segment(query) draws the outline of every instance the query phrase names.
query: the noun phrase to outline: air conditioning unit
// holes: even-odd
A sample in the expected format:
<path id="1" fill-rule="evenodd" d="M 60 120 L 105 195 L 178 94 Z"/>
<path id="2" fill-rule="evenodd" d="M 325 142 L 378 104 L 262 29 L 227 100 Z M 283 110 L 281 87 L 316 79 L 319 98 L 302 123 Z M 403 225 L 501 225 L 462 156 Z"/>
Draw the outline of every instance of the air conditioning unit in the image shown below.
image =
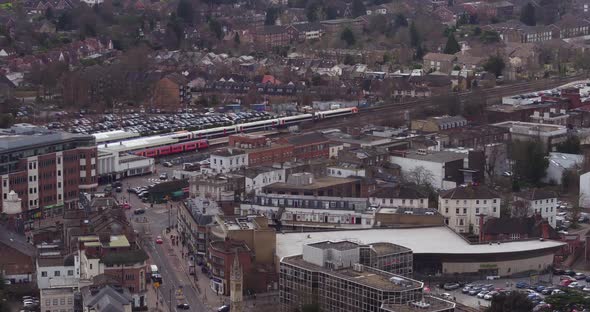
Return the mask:
<path id="1" fill-rule="evenodd" d="M 353 270 L 357 272 L 363 272 L 363 265 L 359 263 L 355 263 L 354 265 L 353 263 Z"/>

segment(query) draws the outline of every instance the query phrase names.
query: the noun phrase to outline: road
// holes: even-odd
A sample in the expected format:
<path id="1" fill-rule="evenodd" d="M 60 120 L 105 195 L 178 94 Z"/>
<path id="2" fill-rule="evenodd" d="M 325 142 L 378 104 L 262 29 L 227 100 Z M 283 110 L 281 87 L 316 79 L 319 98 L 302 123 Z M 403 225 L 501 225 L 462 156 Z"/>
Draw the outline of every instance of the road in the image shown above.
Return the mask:
<path id="1" fill-rule="evenodd" d="M 187 275 L 181 268 L 180 260 L 176 255 L 166 239 L 163 244 L 156 244 L 155 240 L 158 235 L 164 236 L 167 227 L 176 223 L 176 204 L 156 204 L 152 207 L 148 204 L 144 203 L 134 194 L 126 192 L 127 188 L 152 184 L 158 177 L 160 173 L 165 172 L 172 177 L 172 171 L 178 167 L 167 168 L 157 165 L 157 174 L 128 178 L 122 181 L 124 192 L 116 194 L 119 199 L 129 202 L 132 208 L 127 211 L 127 216 L 140 237 L 138 241 L 142 244 L 146 252 L 150 255 L 151 263 L 157 265 L 164 280 L 159 289 L 159 296 L 166 308 L 171 307 L 170 312 L 177 311 L 176 291 L 181 288 L 184 292 L 185 302 L 191 306 L 190 311 L 203 312 L 207 311 L 200 299 L 199 295 L 189 279 L 191 276 Z M 143 215 L 137 216 L 133 214 L 133 209 L 144 207 L 148 210 Z"/>

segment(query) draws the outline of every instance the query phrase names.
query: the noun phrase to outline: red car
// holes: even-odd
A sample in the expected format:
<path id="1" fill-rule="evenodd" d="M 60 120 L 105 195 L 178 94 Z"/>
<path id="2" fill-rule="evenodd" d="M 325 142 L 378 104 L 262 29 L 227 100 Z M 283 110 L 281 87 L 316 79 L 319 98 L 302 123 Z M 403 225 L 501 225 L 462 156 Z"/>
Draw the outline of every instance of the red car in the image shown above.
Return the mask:
<path id="1" fill-rule="evenodd" d="M 156 241 L 157 244 L 163 244 L 163 241 L 161 236 L 157 236 Z"/>
<path id="2" fill-rule="evenodd" d="M 127 203 L 124 203 L 120 205 L 122 207 L 120 208 L 126 209 L 130 209 L 131 207 L 131 205 L 130 204 L 126 202 Z"/>
<path id="3" fill-rule="evenodd" d="M 567 279 L 563 280 L 562 280 L 559 285 L 565 287 L 566 287 L 574 281 Z"/>

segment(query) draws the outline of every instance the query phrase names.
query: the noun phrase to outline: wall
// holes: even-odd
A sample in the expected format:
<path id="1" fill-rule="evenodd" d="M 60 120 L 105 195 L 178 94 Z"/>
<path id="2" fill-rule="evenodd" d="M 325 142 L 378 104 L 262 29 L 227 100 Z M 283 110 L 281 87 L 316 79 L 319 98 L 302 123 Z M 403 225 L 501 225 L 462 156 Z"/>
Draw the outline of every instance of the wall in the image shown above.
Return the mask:
<path id="1" fill-rule="evenodd" d="M 74 307 L 74 294 L 71 288 L 69 289 L 59 289 L 41 290 L 40 295 L 40 311 L 46 312 L 47 311 L 58 312 L 65 311 L 72 312 Z"/>
<path id="2" fill-rule="evenodd" d="M 586 208 L 590 207 L 590 172 L 589 172 L 580 176 L 580 180 L 579 193 L 580 194 L 579 203 L 581 207 Z"/>
<path id="3" fill-rule="evenodd" d="M 246 193 L 253 192 L 257 193 L 261 191 L 262 187 L 275 183 L 280 183 L 278 182 L 285 183 L 286 176 L 285 169 L 276 169 L 276 170 L 264 172 L 259 174 L 253 178 L 245 177 L 245 189 Z"/>
<path id="4" fill-rule="evenodd" d="M 550 198 L 552 199 L 533 200 L 529 201 L 529 215 L 533 215 L 537 212 L 541 212 L 542 218 L 547 219 L 550 225 L 554 228 L 556 227 L 556 223 L 557 207 L 556 209 L 557 202 L 557 198 Z"/>
<path id="5" fill-rule="evenodd" d="M 553 264 L 553 254 L 517 260 L 484 262 L 443 262 L 443 273 L 447 274 L 460 273 L 468 273 L 477 272 L 481 269 L 498 269 L 498 275 L 502 276 L 506 276 L 521 272 L 542 270 Z"/>
<path id="6" fill-rule="evenodd" d="M 248 163 L 248 154 L 239 154 L 228 156 L 224 156 L 212 154 L 210 156 L 210 168 L 214 170 L 217 173 L 226 173 L 232 171 L 237 170 L 243 167 L 246 167 Z"/>
<path id="7" fill-rule="evenodd" d="M 419 199 L 413 199 L 391 198 L 383 198 L 369 197 L 369 201 L 371 205 L 376 205 L 380 207 L 389 208 L 397 208 L 401 207 L 406 208 L 428 208 L 428 199 L 427 197 Z"/>
<path id="8" fill-rule="evenodd" d="M 375 213 L 375 223 L 377 227 L 381 226 L 402 225 L 423 225 L 427 226 L 434 225 L 444 225 L 444 217 L 439 214 L 431 215 L 412 215 L 400 213 L 396 214 L 392 213 Z"/>
<path id="9" fill-rule="evenodd" d="M 445 172 L 443 163 L 424 161 L 410 158 L 406 158 L 398 156 L 390 156 L 390 162 L 401 166 L 401 169 L 404 174 L 418 167 L 422 167 L 432 173 L 432 184 L 434 188 L 439 189 L 443 189 L 444 187 L 443 181 Z"/>

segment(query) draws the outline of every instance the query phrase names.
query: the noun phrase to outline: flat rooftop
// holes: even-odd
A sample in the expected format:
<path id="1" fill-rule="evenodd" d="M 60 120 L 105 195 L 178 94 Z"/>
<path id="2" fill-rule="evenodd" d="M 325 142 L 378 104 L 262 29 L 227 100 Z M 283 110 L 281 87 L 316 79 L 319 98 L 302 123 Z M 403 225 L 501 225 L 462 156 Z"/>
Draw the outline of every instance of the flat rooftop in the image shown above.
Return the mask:
<path id="1" fill-rule="evenodd" d="M 406 304 L 396 304 L 384 303 L 381 307 L 384 311 L 399 312 L 428 312 L 447 311 L 451 309 L 455 308 L 456 304 L 450 301 L 445 300 L 438 298 L 430 296 L 423 296 L 422 301 L 420 301 L 429 305 L 427 306 L 420 307 L 413 305 L 414 301 Z"/>
<path id="2" fill-rule="evenodd" d="M 321 249 L 328 249 L 345 250 L 349 250 L 359 248 L 359 245 L 353 242 L 345 241 L 334 242 L 330 241 L 326 241 L 324 242 L 320 242 L 308 245 L 310 246 Z"/>
<path id="3" fill-rule="evenodd" d="M 534 251 L 564 246 L 565 243 L 549 240 L 540 241 L 536 240 L 509 242 L 505 242 L 501 244 L 470 244 L 450 229 L 443 226 L 438 227 L 393 229 L 372 229 L 294 233 L 286 233 L 282 235 L 277 235 L 276 240 L 277 256 L 284 257 L 302 254 L 304 244 L 308 244 L 330 240 L 335 241 L 346 240 L 359 241 L 365 244 L 384 242 L 403 246 L 412 250 L 414 254 L 471 254 L 475 255 L 486 254 L 501 254 L 505 253 Z"/>
<path id="4" fill-rule="evenodd" d="M 402 155 L 394 155 L 391 157 L 407 158 L 426 161 L 433 162 L 444 163 L 452 161 L 460 160 L 465 159 L 466 155 L 458 153 L 451 152 L 445 151 L 428 151 L 425 153 L 420 153 L 417 151 L 407 151 Z"/>
<path id="5" fill-rule="evenodd" d="M 126 139 L 135 137 L 139 137 L 139 133 L 129 132 L 122 130 L 115 130 L 113 131 L 103 132 L 92 134 L 95 138 L 97 143 Z"/>
<path id="6" fill-rule="evenodd" d="M 403 252 L 411 252 L 411 250 L 410 249 L 403 246 L 398 245 L 390 243 L 378 242 L 379 243 L 374 243 L 370 244 L 370 245 L 375 252 L 379 255 L 386 255 L 398 253 Z"/>
<path id="7" fill-rule="evenodd" d="M 92 136 L 87 135 L 75 134 L 59 131 L 48 131 L 46 132 L 31 134 L 7 134 L 0 133 L 0 152 L 4 152 L 6 150 L 18 150 L 24 148 L 33 148 L 36 146 L 44 146 L 56 144 L 62 142 L 81 139 L 84 140 L 91 140 Z"/>
<path id="8" fill-rule="evenodd" d="M 294 256 L 293 257 L 283 258 L 281 262 L 306 269 L 319 272 L 334 276 L 341 279 L 350 280 L 361 285 L 379 289 L 385 291 L 394 291 L 415 289 L 423 287 L 423 283 L 415 280 L 400 276 L 384 271 L 378 270 L 365 266 L 361 272 L 355 271 L 352 267 L 335 270 L 318 266 L 304 260 L 302 255 Z M 398 283 L 392 282 L 391 278 L 401 281 Z"/>
<path id="9" fill-rule="evenodd" d="M 308 190 L 328 187 L 335 186 L 341 184 L 345 184 L 357 181 L 359 179 L 351 178 L 324 177 L 314 178 L 313 183 L 301 185 L 278 182 L 267 186 L 264 188 L 273 189 L 297 189 Z"/>

